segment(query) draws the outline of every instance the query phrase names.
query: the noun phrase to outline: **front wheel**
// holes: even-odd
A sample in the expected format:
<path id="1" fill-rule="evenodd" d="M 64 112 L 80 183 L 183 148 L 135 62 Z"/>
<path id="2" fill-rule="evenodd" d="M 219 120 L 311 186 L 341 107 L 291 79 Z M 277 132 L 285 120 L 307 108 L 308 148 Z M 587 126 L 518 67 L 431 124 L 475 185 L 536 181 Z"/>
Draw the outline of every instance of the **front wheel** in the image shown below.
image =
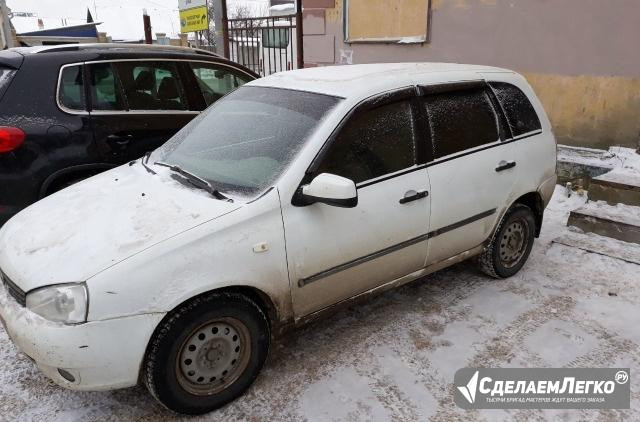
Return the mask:
<path id="1" fill-rule="evenodd" d="M 529 256 L 533 245 L 535 234 L 535 220 L 533 212 L 528 206 L 521 204 L 514 204 L 507 212 L 500 223 L 490 243 L 483 253 L 478 258 L 478 263 L 481 270 L 488 275 L 497 278 L 507 278 L 514 275 L 523 267 Z"/>
<path id="2" fill-rule="evenodd" d="M 270 336 L 268 320 L 260 307 L 247 297 L 232 293 L 213 293 L 190 301 L 167 316 L 156 330 L 148 348 L 145 364 L 145 383 L 149 391 L 162 405 L 175 412 L 195 415 L 207 413 L 231 401 L 243 393 L 256 378 L 267 356 Z"/>

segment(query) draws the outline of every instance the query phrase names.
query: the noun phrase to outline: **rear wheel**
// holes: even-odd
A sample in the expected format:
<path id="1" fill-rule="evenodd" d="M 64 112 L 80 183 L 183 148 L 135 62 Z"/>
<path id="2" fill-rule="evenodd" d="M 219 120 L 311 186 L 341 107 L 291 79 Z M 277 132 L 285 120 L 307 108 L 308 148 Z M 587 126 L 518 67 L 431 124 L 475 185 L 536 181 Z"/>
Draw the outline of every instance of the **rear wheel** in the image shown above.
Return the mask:
<path id="1" fill-rule="evenodd" d="M 209 412 L 227 403 L 242 394 L 256 378 L 267 356 L 270 334 L 267 318 L 258 305 L 244 296 L 232 293 L 214 293 L 194 300 L 180 307 L 165 318 L 156 331 L 149 346 L 145 363 L 145 382 L 152 395 L 167 408 L 179 413 L 192 414 L 201 414 Z"/>
<path id="2" fill-rule="evenodd" d="M 528 206 L 521 204 L 514 204 L 507 212 L 500 223 L 489 245 L 478 258 L 479 267 L 485 273 L 496 278 L 507 278 L 517 273 L 525 263 L 529 256 L 533 245 L 535 234 L 535 220 L 533 212 Z"/>

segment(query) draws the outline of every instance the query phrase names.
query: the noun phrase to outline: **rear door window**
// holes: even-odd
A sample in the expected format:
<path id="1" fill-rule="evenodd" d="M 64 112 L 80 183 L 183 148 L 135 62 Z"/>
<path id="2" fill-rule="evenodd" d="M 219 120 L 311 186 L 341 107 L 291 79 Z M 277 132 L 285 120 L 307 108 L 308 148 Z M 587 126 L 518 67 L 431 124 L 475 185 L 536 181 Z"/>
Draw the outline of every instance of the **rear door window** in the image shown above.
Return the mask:
<path id="1" fill-rule="evenodd" d="M 514 136 L 518 136 L 541 130 L 541 126 L 540 121 L 534 108 L 525 94 L 517 87 L 508 83 L 496 82 L 490 83 L 505 113 L 509 125 Z"/>
<path id="2" fill-rule="evenodd" d="M 426 95 L 423 101 L 427 112 L 434 156 L 436 159 L 499 141 L 498 121 L 489 96 L 483 88 L 479 88 Z"/>
<path id="3" fill-rule="evenodd" d="M 61 73 L 58 90 L 58 98 L 60 105 L 70 110 L 84 111 L 86 108 L 83 75 L 83 69 L 82 65 L 72 65 L 63 68 Z"/>
<path id="4" fill-rule="evenodd" d="M 332 142 L 327 153 L 323 158 L 321 163 L 314 173 L 331 173 L 348 178 L 357 183 L 372 179 L 410 167 L 415 164 L 415 150 L 412 111 L 410 101 L 402 101 L 381 106 L 360 112 L 351 118 Z"/>
<path id="5" fill-rule="evenodd" d="M 154 110 L 175 111 L 188 110 L 188 105 L 182 80 L 179 74 L 176 63 L 168 61 L 143 61 L 139 62 L 118 62 L 114 63 L 119 79 L 121 83 L 129 110 Z"/>
<path id="6" fill-rule="evenodd" d="M 126 110 L 124 103 L 122 92 L 120 91 L 118 82 L 115 76 L 114 70 L 111 63 L 97 63 L 89 65 L 90 75 L 90 82 L 89 86 L 91 94 L 91 105 L 92 110 L 103 111 L 119 111 Z"/>
<path id="7" fill-rule="evenodd" d="M 0 99 L 1 99 L 6 89 L 9 85 L 15 73 L 15 70 L 13 69 L 0 66 Z"/>
<path id="8" fill-rule="evenodd" d="M 223 66 L 217 66 L 213 64 L 194 62 L 190 62 L 190 66 L 207 107 L 228 93 L 234 90 L 248 82 L 254 79 L 248 75 L 244 74 Z"/>

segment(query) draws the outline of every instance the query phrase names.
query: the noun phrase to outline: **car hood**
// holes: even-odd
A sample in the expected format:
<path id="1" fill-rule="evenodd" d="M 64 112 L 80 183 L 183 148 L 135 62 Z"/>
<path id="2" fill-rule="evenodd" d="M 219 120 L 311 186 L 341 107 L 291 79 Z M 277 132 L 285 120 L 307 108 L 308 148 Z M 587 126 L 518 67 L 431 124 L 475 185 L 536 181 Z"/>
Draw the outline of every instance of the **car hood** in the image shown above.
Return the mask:
<path id="1" fill-rule="evenodd" d="M 131 166 L 125 165 L 81 182 L 50 196 L 27 208 L 15 216 L 0 229 L 0 268 L 18 286 L 25 291 L 46 285 L 84 281 L 99 272 L 125 259 L 173 236 L 238 209 L 242 204 L 217 200 L 205 192 L 179 183 L 168 169 L 154 166 L 158 174 L 147 173 L 139 162 Z"/>

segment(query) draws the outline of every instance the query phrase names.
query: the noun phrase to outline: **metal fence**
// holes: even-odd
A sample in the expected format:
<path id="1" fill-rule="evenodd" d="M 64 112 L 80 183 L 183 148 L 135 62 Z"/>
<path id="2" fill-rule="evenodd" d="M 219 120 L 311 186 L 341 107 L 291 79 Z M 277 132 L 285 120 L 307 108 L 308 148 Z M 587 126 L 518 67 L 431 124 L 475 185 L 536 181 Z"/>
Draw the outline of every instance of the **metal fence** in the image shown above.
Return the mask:
<path id="1" fill-rule="evenodd" d="M 302 31 L 297 30 L 297 24 L 300 20 L 298 14 L 280 16 L 228 19 L 227 33 L 228 53 L 231 60 L 243 65 L 262 76 L 266 76 L 277 72 L 295 69 L 302 67 Z"/>

